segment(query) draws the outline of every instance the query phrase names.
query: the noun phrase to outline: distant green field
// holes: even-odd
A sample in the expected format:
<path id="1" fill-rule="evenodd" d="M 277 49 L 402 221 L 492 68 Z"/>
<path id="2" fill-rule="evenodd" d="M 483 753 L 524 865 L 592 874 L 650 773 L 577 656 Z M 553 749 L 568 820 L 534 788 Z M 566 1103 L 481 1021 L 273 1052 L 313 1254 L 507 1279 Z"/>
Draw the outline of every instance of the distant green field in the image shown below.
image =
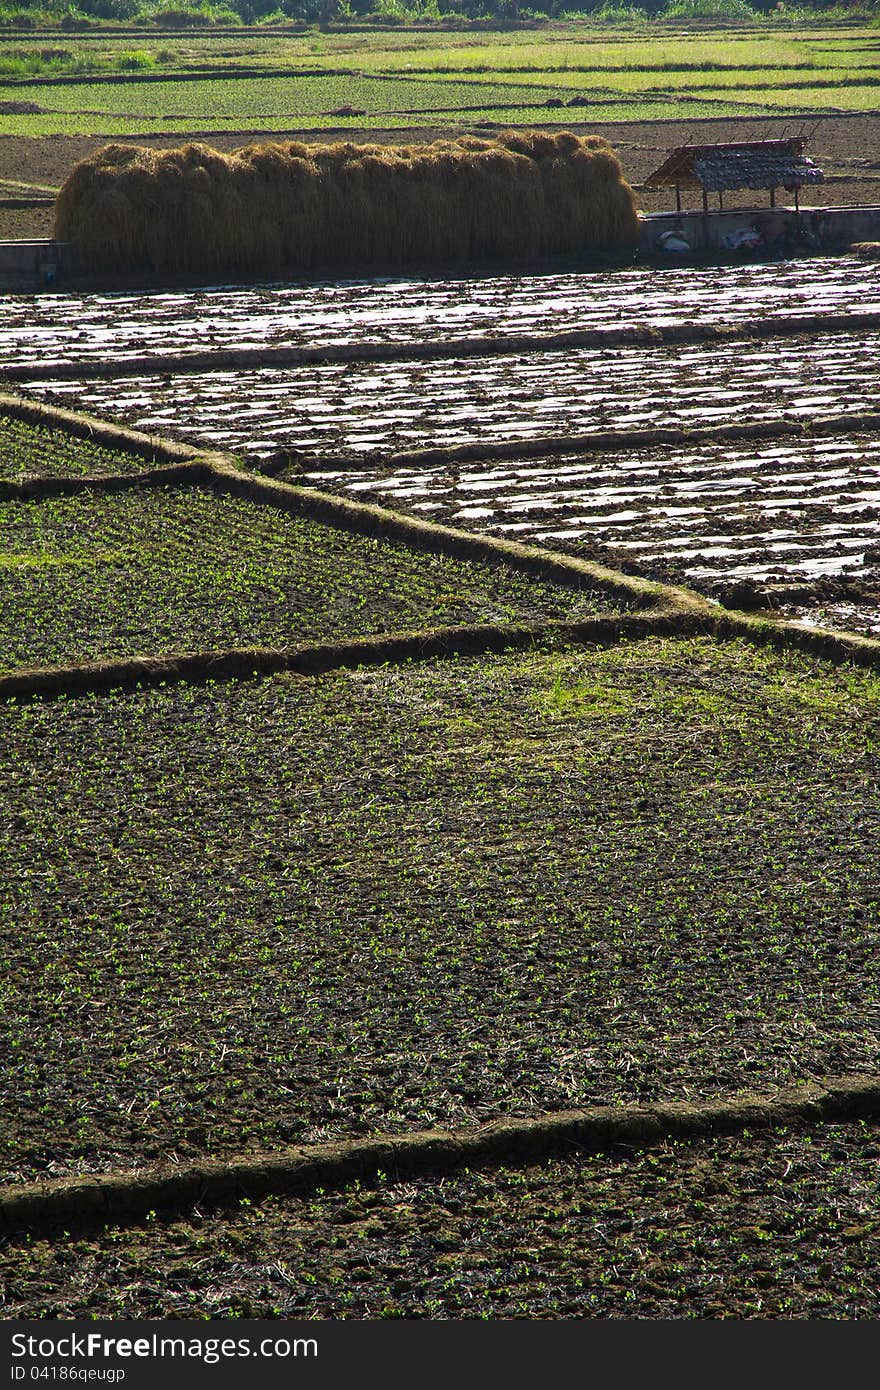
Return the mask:
<path id="1" fill-rule="evenodd" d="M 122 135 L 203 131 L 391 128 L 423 125 L 534 124 L 676 118 L 685 112 L 691 117 L 877 110 L 880 106 L 880 33 L 873 27 L 793 32 L 688 34 L 654 39 L 640 32 L 608 39 L 581 26 L 558 26 L 531 32 L 497 34 L 401 33 L 239 37 L 122 35 L 66 39 L 47 50 L 45 37 L 0 42 L 0 103 L 28 102 L 42 110 L 0 116 L 0 133 Z M 131 80 L 108 83 L 106 76 L 128 70 Z M 42 80 L 81 74 L 83 80 Z M 357 115 L 339 115 L 344 107 L 353 107 Z"/>
<path id="2" fill-rule="evenodd" d="M 385 80 L 360 77 L 331 76 L 237 79 L 116 84 L 82 83 L 46 87 L 36 85 L 0 86 L 0 101 L 31 101 L 45 108 L 42 114 L 2 116 L 0 123 L 6 133 L 41 135 L 87 133 L 111 135 L 158 131 L 360 128 L 369 125 L 392 127 L 428 124 L 465 124 L 483 121 L 511 124 L 532 122 L 641 119 L 669 114 L 668 98 L 661 93 L 634 101 L 605 87 L 583 93 L 591 98 L 590 106 L 546 105 L 549 99 L 561 104 L 580 92 L 570 87 L 520 83 Z M 719 103 L 710 96 L 691 115 L 748 112 L 749 108 L 734 101 Z M 339 115 L 341 107 L 367 114 Z"/>

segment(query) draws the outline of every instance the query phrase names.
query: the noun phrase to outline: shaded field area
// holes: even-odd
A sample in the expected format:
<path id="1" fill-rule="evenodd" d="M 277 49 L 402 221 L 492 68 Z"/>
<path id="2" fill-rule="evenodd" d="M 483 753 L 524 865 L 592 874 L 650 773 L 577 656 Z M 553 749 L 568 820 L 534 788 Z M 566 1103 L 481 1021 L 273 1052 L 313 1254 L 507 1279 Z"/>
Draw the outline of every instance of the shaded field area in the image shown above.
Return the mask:
<path id="1" fill-rule="evenodd" d="M 463 1125 L 599 1102 L 731 1094 L 826 1073 L 877 1070 L 877 747 L 880 686 L 875 675 L 733 644 L 654 638 L 610 648 L 338 673 L 315 680 L 282 679 L 3 707 L 0 716 L 6 793 L 2 1084 L 17 1100 L 4 1121 L 3 1166 L 7 1180 L 429 1125 Z"/>
<path id="2" fill-rule="evenodd" d="M 178 289 L 154 293 L 66 293 L 5 296 L 0 368 L 33 364 L 120 361 L 129 356 L 183 354 L 209 349 L 341 346 L 366 342 L 407 344 L 486 336 L 537 335 L 645 324 L 659 326 L 706 320 L 733 325 L 741 321 L 784 316 L 880 311 L 880 267 L 843 256 L 816 257 L 715 267 L 624 267 L 609 271 L 568 270 L 563 272 L 337 279 L 252 286 L 228 285 L 194 290 Z"/>
<path id="3" fill-rule="evenodd" d="M 877 1318 L 876 1267 L 880 1252 L 877 1214 L 880 1131 L 875 1123 L 829 1125 L 819 1130 L 666 1144 L 652 1149 L 621 1148 L 520 1169 L 471 1170 L 406 1184 L 385 1173 L 377 1184 L 298 1199 L 269 1200 L 234 1212 L 106 1231 L 95 1238 L 0 1239 L 0 1309 L 7 1318 L 453 1318 Z"/>
<path id="4" fill-rule="evenodd" d="M 4 598 L 0 630 L 0 670 L 130 654 L 154 654 L 226 647 L 287 646 L 299 642 L 458 624 L 526 622 L 579 617 L 621 606 L 596 590 L 572 592 L 508 569 L 412 551 L 399 544 L 350 534 L 266 507 L 202 491 L 168 489 L 0 503 L 0 577 Z"/>

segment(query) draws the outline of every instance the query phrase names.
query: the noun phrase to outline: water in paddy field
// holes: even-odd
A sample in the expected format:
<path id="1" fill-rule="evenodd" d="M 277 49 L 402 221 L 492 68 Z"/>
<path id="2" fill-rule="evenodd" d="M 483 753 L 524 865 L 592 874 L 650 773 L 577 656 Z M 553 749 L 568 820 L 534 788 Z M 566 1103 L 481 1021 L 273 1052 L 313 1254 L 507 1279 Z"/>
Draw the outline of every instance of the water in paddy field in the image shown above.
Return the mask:
<path id="1" fill-rule="evenodd" d="M 107 380 L 33 381 L 27 390 L 150 430 L 234 451 L 255 462 L 281 449 L 310 455 L 309 480 L 352 496 L 370 496 L 457 524 L 550 544 L 577 544 L 707 588 L 742 580 L 799 585 L 820 580 L 880 589 L 880 434 L 571 455 L 451 467 L 400 467 L 389 462 L 392 455 L 425 447 L 557 439 L 602 430 L 810 419 L 880 409 L 880 334 L 855 329 L 852 334 L 794 336 L 763 342 L 594 348 L 460 359 L 332 363 Z M 724 323 L 786 315 L 880 311 L 880 265 L 839 257 L 696 269 L 666 268 L 455 279 L 380 279 L 142 294 L 55 295 L 7 299 L 0 334 L 0 364 L 112 360 L 217 348 L 339 345 L 366 342 L 419 342 L 698 321 Z M 841 601 L 824 605 L 818 618 L 880 630 L 880 610 Z M 355 460 L 349 467 L 329 464 L 335 454 Z"/>
<path id="2" fill-rule="evenodd" d="M 68 404 L 81 403 L 97 414 L 112 412 L 154 434 L 172 428 L 179 436 L 259 458 L 281 449 L 328 455 L 356 455 L 377 460 L 400 451 L 578 435 L 602 429 L 628 430 L 790 418 L 796 420 L 852 409 L 880 411 L 880 331 L 848 335 L 692 346 L 588 348 L 456 360 L 331 363 L 153 376 L 32 383 L 35 392 L 51 390 Z"/>
<path id="3" fill-rule="evenodd" d="M 36 362 L 49 357 L 71 361 L 201 351 L 210 348 L 314 347 L 369 341 L 411 343 L 478 335 L 539 334 L 640 324 L 658 325 L 709 320 L 718 322 L 796 314 L 880 311 L 880 265 L 840 256 L 712 268 L 636 268 L 591 272 L 452 279 L 370 279 L 247 287 L 226 286 L 170 293 L 74 294 L 6 297 L 0 329 L 0 364 Z"/>

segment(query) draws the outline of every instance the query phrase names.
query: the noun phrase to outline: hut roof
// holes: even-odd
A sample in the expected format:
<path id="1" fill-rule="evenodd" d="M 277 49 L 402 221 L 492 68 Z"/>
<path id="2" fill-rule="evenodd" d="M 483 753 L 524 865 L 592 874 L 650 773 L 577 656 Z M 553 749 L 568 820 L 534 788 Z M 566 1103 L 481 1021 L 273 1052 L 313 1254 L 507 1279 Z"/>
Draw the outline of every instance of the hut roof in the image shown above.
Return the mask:
<path id="1" fill-rule="evenodd" d="M 673 150 L 662 165 L 645 180 L 645 187 L 673 187 L 701 189 L 711 193 L 744 189 L 792 188 L 824 182 L 824 173 L 804 152 L 805 141 L 803 137 L 788 139 L 706 145 L 684 145 Z"/>

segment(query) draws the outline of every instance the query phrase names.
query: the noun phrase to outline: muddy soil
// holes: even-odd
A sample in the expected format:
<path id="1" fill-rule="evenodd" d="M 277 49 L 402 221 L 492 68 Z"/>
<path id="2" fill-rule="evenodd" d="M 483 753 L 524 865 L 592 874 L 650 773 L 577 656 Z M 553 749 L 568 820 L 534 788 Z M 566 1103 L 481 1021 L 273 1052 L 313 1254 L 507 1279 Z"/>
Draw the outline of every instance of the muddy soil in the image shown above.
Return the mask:
<path id="1" fill-rule="evenodd" d="M 317 471 L 310 479 L 317 485 L 454 524 L 587 555 L 664 580 L 687 583 L 735 607 L 766 608 L 781 616 L 880 635 L 878 516 L 880 512 L 880 437 L 867 434 L 844 438 L 807 438 L 776 443 L 713 444 L 596 455 L 424 468 Z"/>
<path id="2" fill-rule="evenodd" d="M 0 367 L 34 363 L 112 361 L 138 356 L 183 354 L 213 349 L 310 348 L 368 343 L 407 344 L 465 338 L 537 337 L 572 331 L 709 322 L 732 325 L 754 319 L 880 311 L 880 266 L 844 254 L 713 267 L 627 268 L 445 276 L 395 275 L 140 292 L 77 292 L 7 296 L 0 336 Z"/>
<path id="3" fill-rule="evenodd" d="M 269 1202 L 225 1214 L 202 1214 L 81 1238 L 5 1241 L 0 1251 L 0 1314 L 7 1318 L 444 1318 L 786 1318 L 876 1319 L 880 1313 L 876 1275 L 880 1246 L 877 1215 L 880 1132 L 876 1123 L 830 1125 L 802 1133 L 757 1134 L 561 1158 L 530 1168 L 462 1171 L 406 1183 L 389 1176 L 377 1184 Z"/>
<path id="4" fill-rule="evenodd" d="M 311 456 L 357 457 L 376 464 L 389 455 L 416 449 L 568 437 L 601 430 L 638 430 L 661 426 L 689 427 L 784 418 L 805 424 L 817 416 L 880 410 L 880 377 L 876 372 L 880 332 L 755 343 L 569 350 L 455 360 L 309 364 L 301 367 L 208 372 L 161 378 L 131 376 L 111 380 L 33 381 L 30 394 L 119 419 L 151 433 L 172 433 L 186 440 L 259 458 L 287 448 Z"/>

